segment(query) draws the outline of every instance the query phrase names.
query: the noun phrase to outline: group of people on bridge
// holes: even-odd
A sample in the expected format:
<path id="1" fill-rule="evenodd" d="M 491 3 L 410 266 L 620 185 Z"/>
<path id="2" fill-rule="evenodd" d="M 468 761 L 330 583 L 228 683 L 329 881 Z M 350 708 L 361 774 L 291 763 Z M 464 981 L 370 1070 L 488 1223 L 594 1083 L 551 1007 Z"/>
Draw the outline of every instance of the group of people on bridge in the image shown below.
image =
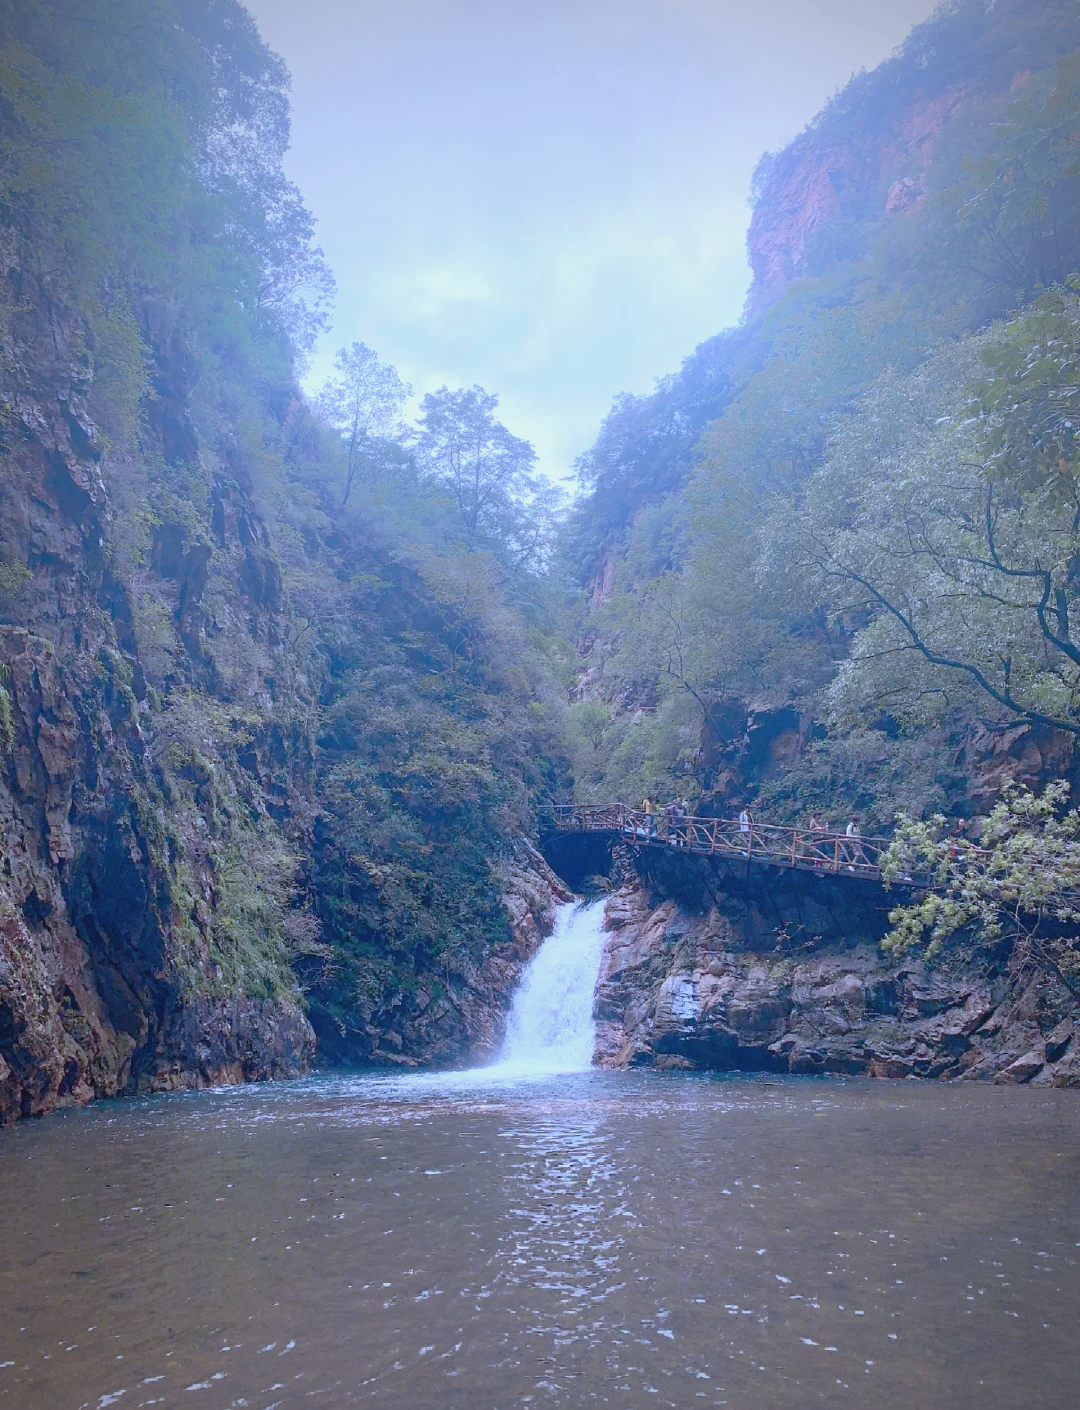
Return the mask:
<path id="1" fill-rule="evenodd" d="M 664 836 L 671 840 L 681 840 L 684 834 L 686 821 L 691 817 L 690 807 L 687 799 L 673 799 L 662 808 L 650 798 L 645 798 L 640 807 L 646 818 L 646 830 L 650 836 Z"/>
<path id="2" fill-rule="evenodd" d="M 551 815 L 559 828 L 614 833 L 633 843 L 684 849 L 700 854 L 790 868 L 843 874 L 881 881 L 892 843 L 889 836 L 864 835 L 858 814 L 850 813 L 846 825 L 829 823 L 816 810 L 807 821 L 794 825 L 756 821 L 748 801 L 731 817 L 695 814 L 686 798 L 673 798 L 664 805 L 647 796 L 636 809 L 620 803 L 560 804 L 553 807 Z M 968 838 L 966 821 L 957 818 L 948 834 L 950 860 L 968 853 L 982 855 Z M 922 886 L 934 883 L 931 873 L 908 869 L 898 874 L 891 868 L 890 883 Z"/>
<path id="3" fill-rule="evenodd" d="M 797 830 L 805 836 L 801 854 L 810 859 L 820 857 L 823 866 L 829 846 L 833 848 L 837 859 L 852 871 L 871 863 L 862 844 L 862 832 L 858 816 L 852 813 L 842 830 L 823 820 L 819 812 L 814 812 L 807 826 Z M 644 840 L 667 841 L 671 846 L 690 846 L 693 840 L 692 825 L 693 816 L 687 799 L 677 798 L 662 806 L 647 796 L 642 800 L 640 811 L 644 816 Z M 740 807 L 737 820 L 740 845 L 749 858 L 755 846 L 763 840 L 748 805 Z"/>

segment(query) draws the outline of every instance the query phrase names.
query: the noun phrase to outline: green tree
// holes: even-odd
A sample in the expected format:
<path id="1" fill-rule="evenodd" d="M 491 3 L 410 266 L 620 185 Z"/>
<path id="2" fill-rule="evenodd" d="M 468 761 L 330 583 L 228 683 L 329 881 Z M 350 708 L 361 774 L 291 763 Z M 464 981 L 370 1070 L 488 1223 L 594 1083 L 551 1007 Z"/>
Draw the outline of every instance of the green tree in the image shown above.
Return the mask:
<path id="1" fill-rule="evenodd" d="M 1080 269 L 1080 52 L 1061 59 L 1055 70 L 1028 80 L 1025 94 L 1010 105 L 1006 120 L 994 128 L 992 149 L 981 160 L 971 163 L 964 184 L 945 193 L 945 203 L 957 211 L 960 248 L 952 253 L 971 263 L 986 286 L 999 288 L 1007 299 L 1029 298 Z"/>
<path id="2" fill-rule="evenodd" d="M 402 381 L 395 367 L 380 361 L 376 353 L 361 342 L 353 342 L 350 346 L 339 350 L 335 358 L 335 375 L 325 384 L 319 397 L 319 408 L 328 422 L 342 437 L 346 456 L 345 484 L 341 504 L 347 504 L 358 476 L 362 474 L 372 484 L 378 477 L 385 461 L 385 442 L 403 436 L 401 411 L 413 388 Z"/>
<path id="3" fill-rule="evenodd" d="M 900 954 L 919 949 L 932 958 L 961 933 L 984 953 L 1006 945 L 1012 967 L 1049 970 L 1080 999 L 1080 863 L 1080 810 L 1066 808 L 1069 784 L 1057 780 L 1038 795 L 1018 786 L 1008 787 L 986 821 L 978 844 L 945 834 L 945 819 L 939 814 L 924 822 L 901 815 L 896 835 L 882 862 L 887 883 L 917 871 L 930 873 L 934 884 L 918 900 L 890 912 L 891 930 L 884 947 Z"/>
<path id="4" fill-rule="evenodd" d="M 499 398 L 478 386 L 451 391 L 446 385 L 422 400 L 417 440 L 418 457 L 432 479 L 449 491 L 471 543 L 486 540 L 510 547 L 528 561 L 542 545 L 540 517 L 532 512 L 539 507 L 541 485 L 535 473 L 536 454 L 531 444 L 513 435 L 495 417 Z"/>
<path id="5" fill-rule="evenodd" d="M 786 572 L 797 585 L 809 584 L 837 621 L 853 630 L 851 655 L 840 667 L 828 698 L 837 724 L 889 714 L 917 725 L 940 718 L 951 709 L 1044 723 L 1080 736 L 1080 647 L 1073 639 L 1072 617 L 1080 585 L 1080 484 L 1073 461 L 1058 457 L 1048 475 L 1038 436 L 1017 437 L 1017 377 L 1030 404 L 1044 406 L 1052 390 L 1045 377 L 1037 396 L 1030 369 L 1050 369 L 1054 376 L 1074 358 L 1080 327 L 1080 297 L 1061 294 L 1049 326 L 1042 308 L 1009 329 L 996 329 L 943 350 L 913 374 L 887 373 L 833 436 L 825 463 L 809 482 L 804 501 L 778 510 L 771 519 L 765 572 Z M 987 363 L 999 376 L 985 382 Z"/>

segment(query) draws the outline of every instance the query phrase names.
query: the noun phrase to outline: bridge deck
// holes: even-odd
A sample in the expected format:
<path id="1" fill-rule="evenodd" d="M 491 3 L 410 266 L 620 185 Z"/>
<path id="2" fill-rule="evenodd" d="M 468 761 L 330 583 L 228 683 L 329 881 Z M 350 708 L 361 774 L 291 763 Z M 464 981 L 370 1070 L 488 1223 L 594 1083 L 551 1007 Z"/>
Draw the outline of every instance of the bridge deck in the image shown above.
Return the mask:
<path id="1" fill-rule="evenodd" d="M 683 850 L 752 865 L 763 865 L 881 881 L 881 859 L 891 840 L 879 837 L 850 837 L 830 831 L 755 823 L 748 829 L 737 820 L 691 817 L 675 821 L 662 814 L 652 816 L 620 804 L 561 806 L 550 810 L 558 830 L 572 832 L 606 832 L 624 839 L 632 845 Z M 893 879 L 893 886 L 930 886 L 930 877 L 912 874 Z"/>

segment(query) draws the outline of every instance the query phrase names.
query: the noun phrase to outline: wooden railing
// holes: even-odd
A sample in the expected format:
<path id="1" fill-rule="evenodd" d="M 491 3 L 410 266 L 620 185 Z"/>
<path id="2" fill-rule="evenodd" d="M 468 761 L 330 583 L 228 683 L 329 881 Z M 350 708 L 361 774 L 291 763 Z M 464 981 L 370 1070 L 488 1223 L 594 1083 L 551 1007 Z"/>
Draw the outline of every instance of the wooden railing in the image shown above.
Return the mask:
<path id="1" fill-rule="evenodd" d="M 601 805 L 564 805 L 549 810 L 557 829 L 574 832 L 606 832 L 616 834 L 636 846 L 654 846 L 725 858 L 732 861 L 881 880 L 883 855 L 891 843 L 889 838 L 852 836 L 827 830 L 754 823 L 748 826 L 735 820 L 700 817 L 670 818 L 664 813 L 650 815 L 622 804 Z M 892 879 L 894 885 L 925 886 L 931 879 L 914 873 Z"/>

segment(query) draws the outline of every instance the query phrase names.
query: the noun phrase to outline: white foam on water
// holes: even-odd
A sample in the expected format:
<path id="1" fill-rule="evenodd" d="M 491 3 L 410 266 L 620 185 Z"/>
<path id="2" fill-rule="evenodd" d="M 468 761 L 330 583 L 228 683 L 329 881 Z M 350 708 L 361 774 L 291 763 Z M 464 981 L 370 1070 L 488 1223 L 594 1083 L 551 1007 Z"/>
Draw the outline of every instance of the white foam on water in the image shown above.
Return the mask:
<path id="1" fill-rule="evenodd" d="M 579 1072 L 591 1069 L 595 1044 L 594 997 L 605 938 L 603 926 L 604 900 L 591 903 L 572 902 L 559 908 L 553 933 L 545 940 L 525 970 L 513 1000 L 502 1050 L 494 1066 L 487 1069 L 489 1075 L 523 1076 Z"/>

